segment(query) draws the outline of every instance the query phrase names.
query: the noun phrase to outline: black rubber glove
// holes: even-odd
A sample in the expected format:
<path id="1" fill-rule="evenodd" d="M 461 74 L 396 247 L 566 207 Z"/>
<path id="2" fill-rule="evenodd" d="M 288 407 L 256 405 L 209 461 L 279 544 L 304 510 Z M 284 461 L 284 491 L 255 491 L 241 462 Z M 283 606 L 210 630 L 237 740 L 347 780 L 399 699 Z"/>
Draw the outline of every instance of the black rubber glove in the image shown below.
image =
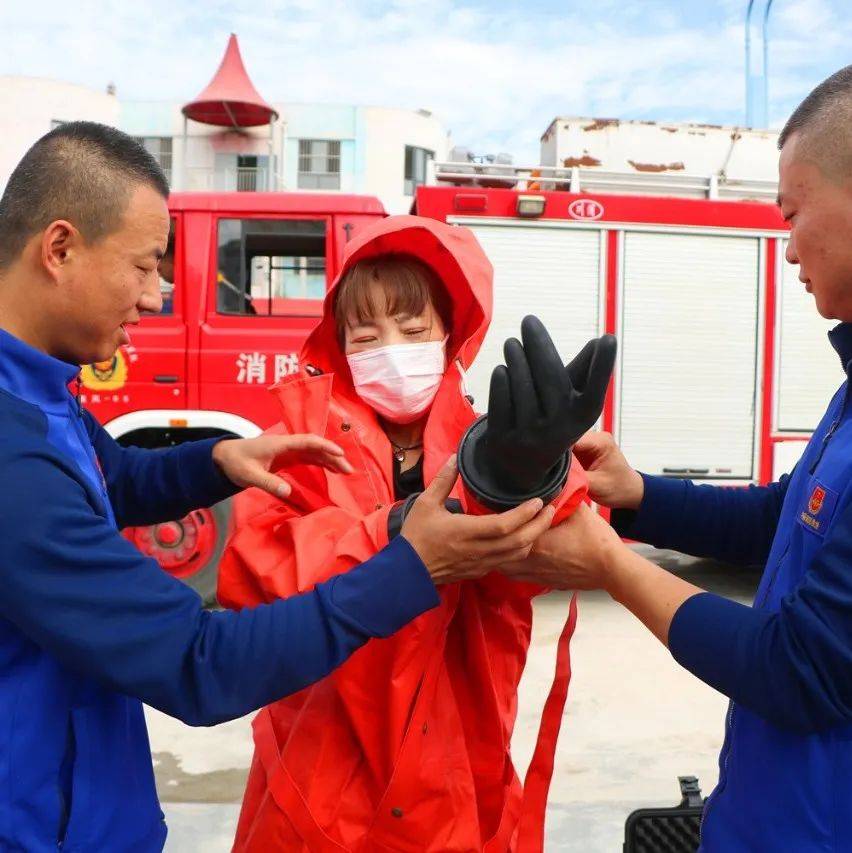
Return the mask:
<path id="1" fill-rule="evenodd" d="M 467 486 L 483 504 L 499 511 L 533 497 L 551 500 L 560 492 L 567 478 L 571 446 L 600 418 L 616 355 L 616 339 L 610 335 L 591 340 L 565 368 L 546 329 L 536 317 L 528 316 L 523 320 L 521 330 L 523 344 L 514 338 L 507 340 L 504 349 L 506 364 L 495 368 L 491 381 L 488 414 L 477 421 L 463 438 L 459 453 L 459 470 Z"/>

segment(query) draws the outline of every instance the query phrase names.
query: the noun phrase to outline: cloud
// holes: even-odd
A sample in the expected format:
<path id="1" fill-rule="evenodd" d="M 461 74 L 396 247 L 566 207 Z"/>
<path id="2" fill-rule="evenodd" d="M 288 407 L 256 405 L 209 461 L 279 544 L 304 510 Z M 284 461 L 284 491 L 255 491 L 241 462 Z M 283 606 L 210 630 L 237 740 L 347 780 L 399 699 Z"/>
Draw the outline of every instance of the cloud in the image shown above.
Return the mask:
<path id="1" fill-rule="evenodd" d="M 258 88 L 269 100 L 359 103 L 430 109 L 452 130 L 455 141 L 480 152 L 510 151 L 519 163 L 537 160 L 539 137 L 555 115 L 590 115 L 648 119 L 741 123 L 743 119 L 743 2 L 729 0 L 714 4 L 683 4 L 662 0 L 628 3 L 603 0 L 593 5 L 581 2 L 451 2 L 444 0 L 369 0 L 358 2 L 296 0 L 183 2 L 152 0 L 143 6 L 82 0 L 69 18 L 66 4 L 48 0 L 35 6 L 0 0 L 11 8 L 0 12 L 0 72 L 53 77 L 100 88 L 113 81 L 121 98 L 184 100 L 193 97 L 211 78 L 231 30 L 238 33 L 246 64 Z M 788 0 L 773 7 L 770 92 L 773 118 L 778 122 L 824 76 L 844 64 L 852 29 L 838 0 Z"/>

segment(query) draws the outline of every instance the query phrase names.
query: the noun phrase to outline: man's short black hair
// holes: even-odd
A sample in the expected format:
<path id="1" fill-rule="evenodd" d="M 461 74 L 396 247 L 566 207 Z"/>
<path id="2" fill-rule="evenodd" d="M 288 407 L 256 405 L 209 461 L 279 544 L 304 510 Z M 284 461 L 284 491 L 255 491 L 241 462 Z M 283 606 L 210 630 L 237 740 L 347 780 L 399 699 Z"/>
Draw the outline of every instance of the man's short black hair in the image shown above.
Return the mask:
<path id="1" fill-rule="evenodd" d="M 115 128 L 93 122 L 79 121 L 61 124 L 37 141 L 26 153 L 11 175 L 0 201 L 0 270 L 8 266 L 20 255 L 28 241 L 54 221 L 64 219 L 72 223 L 89 243 L 94 242 L 118 228 L 133 190 L 139 184 L 147 184 L 165 198 L 169 195 L 168 181 L 154 157 L 133 138 Z"/>
<path id="2" fill-rule="evenodd" d="M 852 178 L 852 64 L 836 72 L 814 88 L 795 110 L 787 121 L 779 136 L 778 149 L 782 148 L 795 133 L 797 137 L 796 156 L 802 155 L 821 169 L 826 175 L 847 180 Z"/>

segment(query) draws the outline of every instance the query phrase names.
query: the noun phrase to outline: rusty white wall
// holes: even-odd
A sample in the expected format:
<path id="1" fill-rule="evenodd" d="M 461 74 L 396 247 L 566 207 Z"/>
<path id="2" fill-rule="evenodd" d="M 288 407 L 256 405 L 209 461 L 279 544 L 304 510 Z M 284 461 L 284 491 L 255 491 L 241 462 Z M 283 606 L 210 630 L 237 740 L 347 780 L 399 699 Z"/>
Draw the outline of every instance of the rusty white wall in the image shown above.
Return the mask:
<path id="1" fill-rule="evenodd" d="M 575 117 L 557 117 L 541 138 L 541 165 L 551 166 L 593 168 L 615 172 L 656 174 L 723 175 L 730 179 L 763 180 L 777 180 L 777 147 L 778 131 L 749 129 L 696 124 L 684 124 Z"/>

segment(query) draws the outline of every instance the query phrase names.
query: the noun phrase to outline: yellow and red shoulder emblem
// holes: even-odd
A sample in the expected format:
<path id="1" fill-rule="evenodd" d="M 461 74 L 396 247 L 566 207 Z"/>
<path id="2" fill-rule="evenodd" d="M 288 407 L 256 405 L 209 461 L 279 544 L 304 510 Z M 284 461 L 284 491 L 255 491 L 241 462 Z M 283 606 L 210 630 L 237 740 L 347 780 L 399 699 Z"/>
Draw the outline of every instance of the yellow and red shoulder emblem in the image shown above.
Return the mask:
<path id="1" fill-rule="evenodd" d="M 83 366 L 81 373 L 82 385 L 87 389 L 93 391 L 107 391 L 119 389 L 125 385 L 128 375 L 127 359 L 120 348 L 111 359 Z"/>

